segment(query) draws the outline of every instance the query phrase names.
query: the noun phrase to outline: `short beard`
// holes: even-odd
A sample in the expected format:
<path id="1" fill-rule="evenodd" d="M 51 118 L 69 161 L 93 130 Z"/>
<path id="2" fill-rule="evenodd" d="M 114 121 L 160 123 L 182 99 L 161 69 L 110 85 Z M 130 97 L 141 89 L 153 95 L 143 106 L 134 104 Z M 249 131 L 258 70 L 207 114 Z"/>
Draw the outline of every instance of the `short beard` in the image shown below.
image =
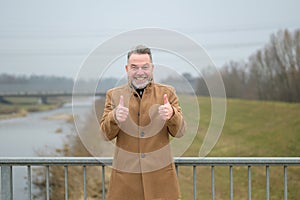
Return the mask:
<path id="1" fill-rule="evenodd" d="M 144 89 L 150 82 L 150 80 L 147 80 L 147 81 L 141 84 L 136 84 L 135 81 L 131 81 L 131 83 L 135 89 Z"/>

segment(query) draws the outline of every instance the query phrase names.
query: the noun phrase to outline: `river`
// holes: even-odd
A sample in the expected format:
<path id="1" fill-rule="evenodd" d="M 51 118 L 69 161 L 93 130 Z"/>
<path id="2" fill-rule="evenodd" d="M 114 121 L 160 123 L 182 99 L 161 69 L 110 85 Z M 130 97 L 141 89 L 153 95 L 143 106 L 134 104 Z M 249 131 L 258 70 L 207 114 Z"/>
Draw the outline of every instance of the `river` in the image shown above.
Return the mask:
<path id="1" fill-rule="evenodd" d="M 25 117 L 4 120 L 0 120 L 0 157 L 33 157 L 54 155 L 56 149 L 62 147 L 66 139 L 68 134 L 74 134 L 74 124 L 68 123 L 64 120 L 60 119 L 48 119 L 52 116 L 63 116 L 66 114 L 72 114 L 72 104 L 66 104 L 62 107 L 54 110 L 42 112 L 30 113 Z M 27 195 L 25 187 L 26 187 L 27 167 L 13 167 L 13 180 L 14 184 L 13 193 L 14 199 L 26 199 L 28 195 Z M 82 104 L 82 114 L 88 111 L 86 104 Z M 77 106 L 77 112 L 80 107 Z"/>

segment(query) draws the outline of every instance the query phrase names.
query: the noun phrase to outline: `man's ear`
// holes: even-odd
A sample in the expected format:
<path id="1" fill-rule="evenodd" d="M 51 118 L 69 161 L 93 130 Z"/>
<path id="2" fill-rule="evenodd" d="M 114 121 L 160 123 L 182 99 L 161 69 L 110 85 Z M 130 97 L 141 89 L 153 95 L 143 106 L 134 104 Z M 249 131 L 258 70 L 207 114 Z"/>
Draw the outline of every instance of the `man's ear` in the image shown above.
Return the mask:
<path id="1" fill-rule="evenodd" d="M 126 72 L 128 72 L 129 68 L 128 70 L 128 65 L 125 66 Z"/>

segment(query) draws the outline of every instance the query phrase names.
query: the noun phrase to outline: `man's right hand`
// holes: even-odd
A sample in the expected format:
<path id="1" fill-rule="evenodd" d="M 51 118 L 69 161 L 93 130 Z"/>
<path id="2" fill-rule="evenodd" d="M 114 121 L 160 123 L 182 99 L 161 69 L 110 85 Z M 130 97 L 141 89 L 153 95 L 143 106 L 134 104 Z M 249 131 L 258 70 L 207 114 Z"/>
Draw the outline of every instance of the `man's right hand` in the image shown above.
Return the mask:
<path id="1" fill-rule="evenodd" d="M 129 109 L 126 107 L 124 107 L 124 98 L 121 94 L 119 104 L 116 108 L 115 113 L 115 119 L 119 122 L 124 122 L 127 118 L 129 113 Z"/>

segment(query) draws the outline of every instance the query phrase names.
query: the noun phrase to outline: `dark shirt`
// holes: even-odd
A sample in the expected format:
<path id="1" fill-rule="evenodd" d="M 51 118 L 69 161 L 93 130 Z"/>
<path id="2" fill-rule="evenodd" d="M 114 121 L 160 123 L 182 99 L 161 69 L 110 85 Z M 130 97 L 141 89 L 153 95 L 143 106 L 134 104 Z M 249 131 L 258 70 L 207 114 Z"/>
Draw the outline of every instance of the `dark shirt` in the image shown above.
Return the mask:
<path id="1" fill-rule="evenodd" d="M 144 88 L 140 89 L 136 89 L 136 91 L 139 95 L 142 99 L 143 91 L 144 93 Z"/>

